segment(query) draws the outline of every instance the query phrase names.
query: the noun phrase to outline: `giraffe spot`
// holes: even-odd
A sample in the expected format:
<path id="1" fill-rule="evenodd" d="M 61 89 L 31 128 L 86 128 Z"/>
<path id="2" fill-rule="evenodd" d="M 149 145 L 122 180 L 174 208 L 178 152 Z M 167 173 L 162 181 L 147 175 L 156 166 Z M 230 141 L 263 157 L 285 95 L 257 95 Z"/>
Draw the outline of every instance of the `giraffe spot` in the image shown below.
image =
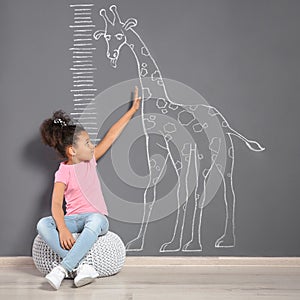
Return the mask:
<path id="1" fill-rule="evenodd" d="M 212 157 L 212 161 L 215 161 L 217 156 L 216 154 L 212 154 L 211 159 Z"/>
<path id="2" fill-rule="evenodd" d="M 150 159 L 149 163 L 150 167 L 151 168 L 155 167 L 156 163 L 157 162 L 153 159 Z"/>
<path id="3" fill-rule="evenodd" d="M 198 154 L 198 159 L 200 159 L 200 160 L 204 158 L 203 154 Z"/>
<path id="4" fill-rule="evenodd" d="M 188 126 L 195 118 L 194 114 L 190 112 L 186 111 L 181 111 L 178 115 L 178 120 L 180 124 L 184 126 Z"/>
<path id="5" fill-rule="evenodd" d="M 145 101 L 151 98 L 152 95 L 149 88 L 144 88 L 142 89 L 144 97 L 143 100 Z"/>
<path id="6" fill-rule="evenodd" d="M 229 125 L 227 121 L 225 119 L 222 123 L 222 127 L 228 127 Z"/>
<path id="7" fill-rule="evenodd" d="M 153 184 L 156 184 L 158 180 L 159 177 L 157 177 L 153 179 Z"/>
<path id="8" fill-rule="evenodd" d="M 160 78 L 160 74 L 159 71 L 156 70 L 156 71 L 151 74 L 151 78 L 153 82 L 154 81 Z"/>
<path id="9" fill-rule="evenodd" d="M 228 156 L 231 158 L 233 158 L 233 153 L 234 155 L 233 151 L 233 147 L 229 147 L 231 148 L 228 148 Z"/>
<path id="10" fill-rule="evenodd" d="M 204 169 L 202 173 L 202 175 L 205 177 L 203 178 L 207 178 L 207 177 L 209 173 L 209 169 Z"/>
<path id="11" fill-rule="evenodd" d="M 210 143 L 209 148 L 212 151 L 216 153 L 219 153 L 221 140 L 220 139 L 219 137 L 213 137 Z"/>
<path id="12" fill-rule="evenodd" d="M 202 126 L 204 129 L 208 128 L 208 124 L 207 123 L 203 123 L 205 124 L 202 124 Z"/>
<path id="13" fill-rule="evenodd" d="M 145 117 L 144 122 L 146 129 L 150 130 L 151 129 L 155 127 L 156 123 L 153 121 L 151 121 L 146 118 Z"/>
<path id="14" fill-rule="evenodd" d="M 217 168 L 221 173 L 222 171 L 222 165 L 220 164 L 216 164 Z"/>
<path id="15" fill-rule="evenodd" d="M 164 137 L 166 141 L 167 142 L 172 139 L 172 136 L 170 134 L 166 134 Z"/>
<path id="16" fill-rule="evenodd" d="M 193 125 L 193 128 L 194 132 L 201 132 L 203 129 L 202 125 L 199 123 L 197 123 Z"/>
<path id="17" fill-rule="evenodd" d="M 199 209 L 203 209 L 204 203 L 204 197 L 202 197 L 202 202 L 201 199 L 198 201 L 197 206 L 198 204 L 197 208 Z"/>
<path id="18" fill-rule="evenodd" d="M 170 103 L 169 106 L 170 109 L 175 110 L 178 108 L 178 105 L 177 105 Z"/>
<path id="19" fill-rule="evenodd" d="M 154 115 L 150 115 L 149 118 L 151 120 L 155 120 L 156 118 L 156 116 Z"/>
<path id="20" fill-rule="evenodd" d="M 162 109 L 162 113 L 165 114 L 169 111 L 166 109 Z"/>
<path id="21" fill-rule="evenodd" d="M 167 103 L 164 98 L 158 98 L 156 102 L 156 106 L 161 109 L 166 107 Z"/>
<path id="22" fill-rule="evenodd" d="M 185 143 L 183 146 L 182 150 L 181 151 L 182 155 L 190 155 L 190 143 Z"/>
<path id="23" fill-rule="evenodd" d="M 146 47 L 142 47 L 141 50 L 141 54 L 145 56 L 149 56 L 150 54 L 147 48 Z"/>
<path id="24" fill-rule="evenodd" d="M 175 164 L 177 170 L 180 170 L 182 168 L 182 164 L 181 161 L 177 160 Z"/>
<path id="25" fill-rule="evenodd" d="M 163 126 L 165 132 L 171 133 L 176 131 L 176 127 L 174 123 L 171 123 L 169 122 Z"/>
<path id="26" fill-rule="evenodd" d="M 219 113 L 214 107 L 210 106 L 208 112 L 209 115 L 212 116 L 218 115 Z"/>
<path id="27" fill-rule="evenodd" d="M 142 68 L 140 72 L 140 74 L 143 78 L 144 77 L 148 74 L 148 71 L 146 69 Z"/>
<path id="28" fill-rule="evenodd" d="M 147 64 L 146 63 L 142 63 L 142 67 L 145 68 L 147 67 Z"/>
<path id="29" fill-rule="evenodd" d="M 198 105 L 191 105 L 187 106 L 189 110 L 194 111 L 197 109 Z"/>

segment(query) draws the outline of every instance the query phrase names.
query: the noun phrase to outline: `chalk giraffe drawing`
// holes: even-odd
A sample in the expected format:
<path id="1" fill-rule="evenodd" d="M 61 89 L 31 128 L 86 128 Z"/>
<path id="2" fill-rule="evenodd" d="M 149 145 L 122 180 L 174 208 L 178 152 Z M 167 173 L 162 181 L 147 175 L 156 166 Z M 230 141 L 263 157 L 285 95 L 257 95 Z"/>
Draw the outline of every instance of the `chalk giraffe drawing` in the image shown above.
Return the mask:
<path id="1" fill-rule="evenodd" d="M 126 45 L 130 48 L 136 60 L 142 92 L 141 112 L 143 129 L 146 137 L 146 146 L 149 171 L 149 182 L 144 194 L 144 211 L 141 226 L 137 237 L 126 244 L 127 251 L 139 251 L 143 250 L 147 227 L 153 206 L 156 200 L 156 184 L 163 172 L 169 159 L 178 177 L 177 192 L 177 214 L 173 235 L 170 241 L 163 244 L 160 248 L 160 252 L 189 251 L 202 251 L 201 236 L 201 225 L 203 209 L 205 205 L 206 189 L 210 175 L 215 167 L 221 178 L 224 189 L 224 197 L 226 214 L 224 232 L 215 242 L 215 247 L 235 247 L 235 226 L 234 222 L 235 196 L 232 178 L 234 163 L 234 149 L 231 135 L 233 135 L 244 141 L 249 148 L 254 151 L 263 151 L 264 149 L 258 142 L 249 140 L 245 137 L 230 127 L 228 123 L 219 111 L 215 108 L 206 104 L 192 105 L 184 105 L 170 101 L 167 94 L 164 81 L 157 65 L 143 41 L 133 28 L 137 25 L 137 20 L 131 17 L 124 22 L 120 19 L 116 5 L 111 5 L 110 10 L 113 16 L 112 21 L 107 15 L 105 9 L 99 10 L 105 24 L 104 30 L 96 30 L 93 35 L 96 41 L 103 36 L 107 45 L 106 55 L 110 62 L 112 67 L 116 68 L 121 48 Z M 183 231 L 189 211 L 192 216 L 189 241 L 182 246 Z M 209 131 L 211 122 L 216 121 L 222 124 L 223 135 L 215 135 Z M 194 177 L 195 189 L 192 200 L 188 200 L 188 186 L 191 181 L 187 179 L 190 172 Z M 179 147 L 181 157 L 175 161 L 175 154 L 171 146 L 170 140 Z M 183 129 L 188 130 L 193 139 L 190 139 L 186 134 L 186 140 L 178 138 L 184 134 Z M 168 115 L 180 125 L 175 126 L 175 122 L 166 121 Z M 156 159 L 155 153 L 160 153 L 163 160 Z M 150 193 L 149 186 L 154 183 L 154 190 Z M 226 159 L 226 166 L 222 158 L 223 154 Z M 147 201 L 151 197 L 151 202 Z"/>

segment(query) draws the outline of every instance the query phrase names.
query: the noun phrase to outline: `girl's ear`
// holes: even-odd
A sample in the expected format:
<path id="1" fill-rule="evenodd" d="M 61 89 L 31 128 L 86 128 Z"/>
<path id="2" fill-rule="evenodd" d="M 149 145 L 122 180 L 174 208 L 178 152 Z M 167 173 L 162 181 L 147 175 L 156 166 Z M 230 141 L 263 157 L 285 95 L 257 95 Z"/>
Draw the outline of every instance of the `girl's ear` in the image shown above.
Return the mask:
<path id="1" fill-rule="evenodd" d="M 71 146 L 68 146 L 67 149 L 67 154 L 69 154 L 71 156 L 75 155 L 77 153 L 73 150 L 75 149 Z"/>

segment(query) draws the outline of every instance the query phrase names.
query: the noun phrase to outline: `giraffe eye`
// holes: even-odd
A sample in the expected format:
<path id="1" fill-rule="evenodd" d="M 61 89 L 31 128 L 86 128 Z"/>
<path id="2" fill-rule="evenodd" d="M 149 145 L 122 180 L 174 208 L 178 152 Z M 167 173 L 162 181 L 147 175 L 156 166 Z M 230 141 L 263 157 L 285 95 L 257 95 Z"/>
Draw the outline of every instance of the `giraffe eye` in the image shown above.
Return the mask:
<path id="1" fill-rule="evenodd" d="M 123 38 L 123 34 L 119 33 L 120 34 L 116 34 L 115 36 L 117 40 L 121 40 Z"/>
<path id="2" fill-rule="evenodd" d="M 109 41 L 111 39 L 111 35 L 107 35 L 106 34 L 105 39 Z"/>

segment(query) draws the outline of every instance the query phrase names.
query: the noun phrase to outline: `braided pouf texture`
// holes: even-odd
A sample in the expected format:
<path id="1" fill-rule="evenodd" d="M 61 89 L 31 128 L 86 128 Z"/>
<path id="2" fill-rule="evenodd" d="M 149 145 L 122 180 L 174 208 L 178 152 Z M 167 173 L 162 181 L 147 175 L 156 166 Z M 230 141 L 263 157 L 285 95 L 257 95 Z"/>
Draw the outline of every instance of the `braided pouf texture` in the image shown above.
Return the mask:
<path id="1" fill-rule="evenodd" d="M 126 256 L 126 252 L 124 244 L 120 237 L 116 234 L 110 231 L 108 231 L 104 236 L 100 236 L 86 255 L 82 262 L 92 265 L 99 274 L 99 277 L 104 277 L 114 275 L 120 271 L 124 264 Z M 44 275 L 48 274 L 52 270 L 54 266 L 60 263 L 62 259 L 49 247 L 38 233 L 33 242 L 32 249 L 32 255 L 33 261 L 37 269 Z M 68 278 L 74 278 L 75 276 L 74 272 L 69 272 Z M 75 240 L 79 237 L 80 233 L 73 233 Z"/>

